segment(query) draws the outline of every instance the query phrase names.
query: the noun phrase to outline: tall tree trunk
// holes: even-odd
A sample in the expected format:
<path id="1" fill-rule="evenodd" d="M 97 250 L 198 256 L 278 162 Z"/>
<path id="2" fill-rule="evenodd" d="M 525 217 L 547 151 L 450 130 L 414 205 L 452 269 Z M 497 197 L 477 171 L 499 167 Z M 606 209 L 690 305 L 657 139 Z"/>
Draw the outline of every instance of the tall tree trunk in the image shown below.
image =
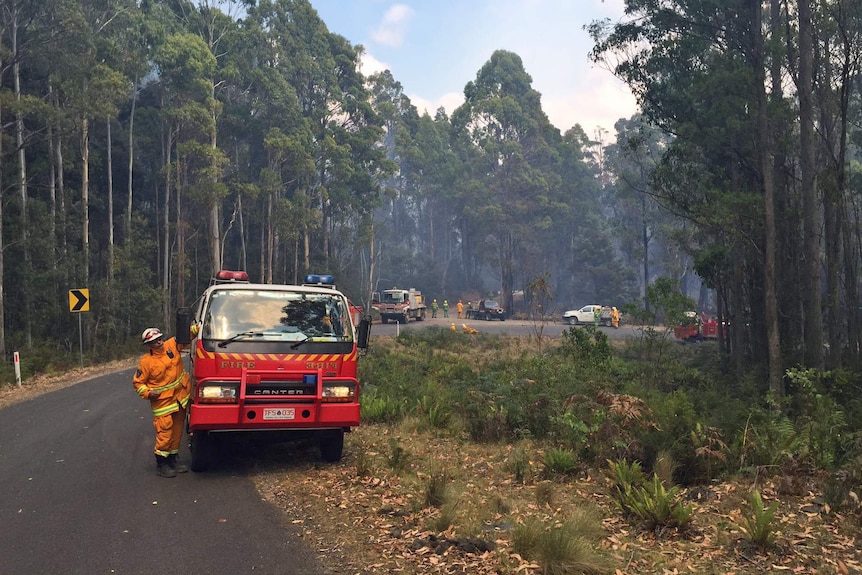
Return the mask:
<path id="1" fill-rule="evenodd" d="M 170 230 L 169 219 L 170 209 L 172 172 L 173 164 L 171 163 L 173 142 L 174 126 L 169 126 L 166 145 L 165 184 L 165 189 L 163 221 L 163 231 L 162 260 L 163 274 L 162 280 L 163 296 L 162 308 L 164 326 L 168 326 L 170 315 L 169 309 L 170 305 Z M 179 162 L 178 154 L 176 161 Z"/>
<path id="2" fill-rule="evenodd" d="M 308 224 L 303 224 L 303 265 L 304 263 L 303 273 L 310 271 L 310 232 Z"/>
<path id="3" fill-rule="evenodd" d="M 801 184 L 805 256 L 805 283 L 804 290 L 807 295 L 804 319 L 805 365 L 819 369 L 823 368 L 822 306 L 820 268 L 820 241 L 819 206 L 816 188 L 813 91 L 813 33 L 809 0 L 799 0 L 799 79 L 798 83 L 800 126 L 800 154 Z"/>
<path id="4" fill-rule="evenodd" d="M 185 305 L 185 301 L 184 297 L 186 272 L 185 234 L 185 225 L 182 214 L 182 190 L 188 185 L 187 178 L 182 178 L 181 166 L 189 163 L 186 161 L 181 162 L 178 154 L 176 166 L 176 171 L 177 175 L 175 188 L 176 216 L 177 265 L 176 286 L 176 303 L 177 307 L 181 307 Z"/>
<path id="5" fill-rule="evenodd" d="M 373 210 L 368 216 L 370 220 L 369 229 L 369 251 L 368 282 L 363 293 L 368 295 L 367 296 L 364 302 L 366 312 L 370 311 L 371 305 L 372 294 L 374 286 L 373 284 L 377 266 L 377 256 L 375 252 L 375 229 L 373 215 Z"/>
<path id="6" fill-rule="evenodd" d="M 15 100 L 18 105 L 15 124 L 16 128 L 16 139 L 18 163 L 18 186 L 21 205 L 21 240 L 25 269 L 32 270 L 29 246 L 28 195 L 27 179 L 26 156 L 24 144 L 24 129 L 23 114 L 20 107 L 21 101 L 20 58 L 18 47 L 18 24 L 16 7 L 10 20 L 12 44 L 13 70 L 13 77 Z M 30 292 L 32 286 L 23 284 L 24 315 L 24 322 L 25 338 L 27 349 L 32 348 L 32 317 Z"/>
<path id="7" fill-rule="evenodd" d="M 82 208 L 82 269 L 80 281 L 84 283 L 85 286 L 89 285 L 89 173 L 89 120 L 85 118 L 81 120 L 81 148 L 82 170 L 81 194 Z"/>
<path id="8" fill-rule="evenodd" d="M 129 122 L 129 138 L 128 145 L 129 149 L 128 166 L 128 177 L 125 239 L 126 244 L 131 241 L 131 237 L 132 231 L 131 224 L 133 201 L 133 178 L 134 156 L 134 124 L 137 98 L 138 94 L 137 82 L 137 78 L 133 87 L 132 100 Z"/>
<path id="9" fill-rule="evenodd" d="M 241 248 L 241 269 L 248 271 L 246 236 L 246 232 L 243 215 L 242 198 L 242 194 L 240 193 L 237 198 L 238 206 L 238 212 Z"/>
<path id="10" fill-rule="evenodd" d="M 646 194 L 644 193 L 641 198 L 642 205 L 641 206 L 642 211 L 641 214 L 641 233 L 642 235 L 641 240 L 643 263 L 643 283 L 644 293 L 646 293 L 646 289 L 650 282 L 649 249 L 650 238 L 649 234 L 648 223 L 646 216 L 647 209 L 646 202 L 647 204 Z"/>
<path id="11" fill-rule="evenodd" d="M 270 192 L 267 197 L 266 216 L 267 227 L 266 244 L 266 258 L 263 278 L 264 283 L 271 284 L 273 280 L 274 252 L 274 238 L 275 234 L 274 230 L 275 224 L 273 220 L 273 212 L 274 192 Z"/>
<path id="12" fill-rule="evenodd" d="M 212 263 L 212 268 L 213 276 L 219 270 L 222 264 L 222 256 L 220 246 L 220 196 L 217 195 L 213 198 L 209 216 L 210 244 Z M 211 112 L 212 128 L 211 136 L 212 162 L 217 164 L 217 118 L 216 107 L 213 103 Z M 212 172 L 213 184 L 217 183 L 218 178 L 216 169 L 217 165 L 212 165 Z M 212 84 L 211 95 L 212 101 L 215 102 L 215 84 Z M 213 186 L 214 191 L 217 188 Z"/>
<path id="13" fill-rule="evenodd" d="M 765 53 L 762 26 L 762 5 L 760 0 L 749 0 L 752 19 L 752 65 L 755 78 L 755 95 L 757 106 L 756 115 L 757 125 L 755 138 L 757 147 L 758 162 L 764 207 L 764 232 L 765 236 L 764 263 L 764 314 L 767 339 L 768 367 L 768 379 L 770 392 L 777 398 L 784 397 L 783 370 L 777 308 L 776 272 L 777 238 L 775 216 L 775 200 L 774 177 L 772 165 L 772 139 L 770 129 L 768 100 L 765 85 Z"/>
<path id="14" fill-rule="evenodd" d="M 112 148 L 111 119 L 107 117 L 106 122 L 106 134 L 107 138 L 106 149 L 107 171 L 107 191 L 108 213 L 108 263 L 108 283 L 109 287 L 113 284 L 114 272 L 114 227 L 113 204 Z"/>
<path id="15" fill-rule="evenodd" d="M 5 130 L 3 128 L 4 124 L 2 114 L 2 99 L 0 99 L 0 356 L 6 357 L 5 326 L 5 318 L 4 275 L 4 257 L 5 245 L 3 241 L 3 203 L 2 199 L 4 166 L 3 163 L 3 153 L 2 144 Z M 3 53 L 0 49 L 0 70 L 3 70 Z M 3 77 L 0 73 L 0 93 L 3 87 L 2 83 Z"/>

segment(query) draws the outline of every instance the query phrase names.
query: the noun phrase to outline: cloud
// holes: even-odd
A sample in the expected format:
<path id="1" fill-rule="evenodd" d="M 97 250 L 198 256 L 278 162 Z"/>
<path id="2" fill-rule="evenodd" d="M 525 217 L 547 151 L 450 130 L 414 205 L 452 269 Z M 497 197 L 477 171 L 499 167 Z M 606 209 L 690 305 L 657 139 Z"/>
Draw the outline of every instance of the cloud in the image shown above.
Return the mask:
<path id="1" fill-rule="evenodd" d="M 579 85 L 567 87 L 563 92 L 555 91 L 552 97 L 542 95 L 542 106 L 550 121 L 563 132 L 579 123 L 588 136 L 594 137 L 597 128 L 604 129 L 611 138 L 615 137 L 614 124 L 622 117 L 627 117 L 638 110 L 634 95 L 622 82 L 603 70 L 591 68 Z"/>
<path id="2" fill-rule="evenodd" d="M 379 60 L 372 55 L 366 52 L 361 55 L 360 70 L 362 74 L 367 77 L 376 73 L 382 72 L 388 69 L 391 69 L 389 65 Z"/>
<path id="3" fill-rule="evenodd" d="M 447 115 L 451 117 L 451 115 L 455 109 L 464 103 L 464 96 L 462 92 L 448 92 L 433 100 L 429 100 L 417 95 L 413 94 L 408 95 L 412 104 L 416 107 L 418 113 L 421 115 L 426 112 L 433 118 L 438 110 L 442 106 L 446 111 Z"/>
<path id="4" fill-rule="evenodd" d="M 410 7 L 404 4 L 395 4 L 387 10 L 382 21 L 372 34 L 372 38 L 378 43 L 386 46 L 397 47 L 403 43 L 409 24 L 414 12 Z"/>

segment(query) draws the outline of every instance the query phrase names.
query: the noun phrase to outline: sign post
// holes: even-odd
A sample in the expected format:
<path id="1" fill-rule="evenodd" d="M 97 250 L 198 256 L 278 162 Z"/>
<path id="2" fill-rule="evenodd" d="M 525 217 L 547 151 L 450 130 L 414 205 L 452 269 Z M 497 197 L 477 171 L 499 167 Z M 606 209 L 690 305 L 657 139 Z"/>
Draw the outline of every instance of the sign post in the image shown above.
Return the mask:
<path id="1" fill-rule="evenodd" d="M 69 302 L 70 312 L 74 313 L 78 313 L 79 339 L 80 361 L 81 366 L 83 369 L 83 348 L 81 312 L 88 312 L 90 308 L 89 297 L 89 290 L 85 288 L 80 289 L 73 289 L 69 290 Z"/>
<path id="2" fill-rule="evenodd" d="M 14 372 L 15 370 L 16 383 L 19 387 L 22 385 L 21 378 L 20 359 L 19 352 L 13 352 Z"/>

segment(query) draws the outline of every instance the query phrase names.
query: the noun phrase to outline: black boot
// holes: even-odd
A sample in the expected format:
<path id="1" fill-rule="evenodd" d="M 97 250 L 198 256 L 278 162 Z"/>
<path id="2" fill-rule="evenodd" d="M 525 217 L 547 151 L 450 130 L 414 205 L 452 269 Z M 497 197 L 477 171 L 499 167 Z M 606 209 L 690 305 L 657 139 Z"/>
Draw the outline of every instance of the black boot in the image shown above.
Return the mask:
<path id="1" fill-rule="evenodd" d="M 178 458 L 178 454 L 172 454 L 167 457 L 169 466 L 177 473 L 184 473 L 189 471 L 189 466 L 179 463 Z"/>
<path id="2" fill-rule="evenodd" d="M 157 474 L 162 477 L 171 478 L 176 477 L 176 472 L 170 465 L 168 457 L 163 456 L 156 454 L 157 470 Z"/>

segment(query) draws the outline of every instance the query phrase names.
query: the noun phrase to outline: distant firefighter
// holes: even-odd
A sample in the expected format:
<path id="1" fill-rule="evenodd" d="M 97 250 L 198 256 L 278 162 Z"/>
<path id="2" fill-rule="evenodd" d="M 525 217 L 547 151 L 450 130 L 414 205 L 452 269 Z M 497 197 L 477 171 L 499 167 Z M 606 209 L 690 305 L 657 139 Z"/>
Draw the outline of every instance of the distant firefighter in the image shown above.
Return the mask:
<path id="1" fill-rule="evenodd" d="M 479 331 L 465 324 L 462 324 L 462 329 L 464 333 L 473 334 L 479 333 Z"/>

